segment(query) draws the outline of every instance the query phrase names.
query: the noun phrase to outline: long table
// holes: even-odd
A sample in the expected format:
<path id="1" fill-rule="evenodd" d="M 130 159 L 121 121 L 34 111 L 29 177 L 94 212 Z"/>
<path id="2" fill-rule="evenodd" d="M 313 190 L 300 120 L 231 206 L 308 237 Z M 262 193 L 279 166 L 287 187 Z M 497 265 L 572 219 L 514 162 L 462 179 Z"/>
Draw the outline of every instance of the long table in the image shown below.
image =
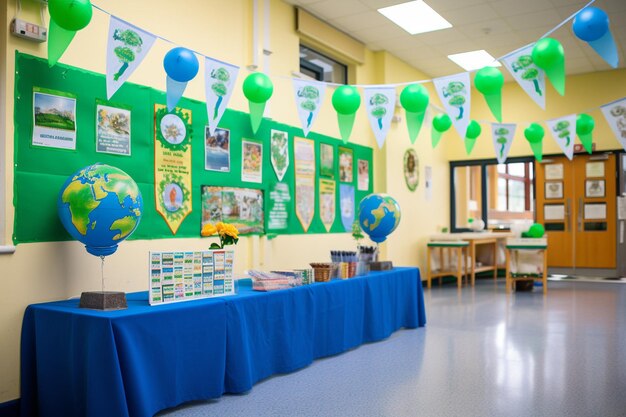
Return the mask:
<path id="1" fill-rule="evenodd" d="M 102 312 L 79 309 L 77 299 L 32 305 L 25 310 L 22 332 L 21 359 L 21 416 L 150 416 L 159 411 L 188 401 L 216 398 L 225 393 L 240 393 L 250 390 L 255 383 L 274 374 L 291 372 L 308 365 L 315 359 L 343 352 L 364 343 L 382 340 L 401 328 L 423 327 L 426 321 L 421 282 L 418 268 L 396 268 L 392 271 L 371 273 L 367 276 L 310 285 L 266 293 L 252 291 L 249 285 L 240 285 L 237 295 L 149 307 L 147 292 L 127 294 L 128 310 Z"/>

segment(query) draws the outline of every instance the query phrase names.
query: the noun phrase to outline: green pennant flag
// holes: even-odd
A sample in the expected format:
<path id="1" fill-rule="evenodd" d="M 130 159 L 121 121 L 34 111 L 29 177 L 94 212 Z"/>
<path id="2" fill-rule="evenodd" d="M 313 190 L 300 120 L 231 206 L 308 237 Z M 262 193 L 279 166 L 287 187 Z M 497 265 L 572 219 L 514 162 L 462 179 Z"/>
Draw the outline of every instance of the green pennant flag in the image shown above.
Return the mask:
<path id="1" fill-rule="evenodd" d="M 266 102 L 258 103 L 253 102 L 249 100 L 249 110 L 251 122 L 252 130 L 255 135 L 256 135 L 262 121 L 264 113 Z"/>
<path id="2" fill-rule="evenodd" d="M 58 25 L 55 20 L 51 20 L 50 23 L 48 43 L 48 64 L 50 68 L 55 65 L 68 47 L 76 34 L 76 31 L 67 30 Z"/>
<path id="3" fill-rule="evenodd" d="M 421 129 L 425 115 L 425 111 L 419 112 L 412 112 L 406 111 L 405 113 L 409 136 L 412 145 L 414 144 L 417 137 Z"/>
<path id="4" fill-rule="evenodd" d="M 469 155 L 472 151 L 475 145 L 477 140 L 476 139 L 468 138 L 466 137 L 464 141 L 465 146 L 466 150 L 466 153 Z"/>
<path id="5" fill-rule="evenodd" d="M 348 142 L 352 131 L 355 119 L 356 113 L 349 114 L 345 114 L 337 113 L 338 118 L 338 122 L 340 133 L 342 139 L 344 144 Z"/>
<path id="6" fill-rule="evenodd" d="M 542 147 L 543 141 L 538 141 L 540 142 L 529 142 L 530 145 L 533 153 L 537 161 L 541 162 L 542 160 Z"/>

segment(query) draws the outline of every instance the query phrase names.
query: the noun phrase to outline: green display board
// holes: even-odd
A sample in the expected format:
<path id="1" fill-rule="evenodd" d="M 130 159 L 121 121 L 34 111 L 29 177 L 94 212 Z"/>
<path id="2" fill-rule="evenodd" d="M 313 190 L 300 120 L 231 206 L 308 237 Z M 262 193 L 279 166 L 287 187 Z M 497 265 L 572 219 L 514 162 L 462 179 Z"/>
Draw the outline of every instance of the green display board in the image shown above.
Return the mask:
<path id="1" fill-rule="evenodd" d="M 13 243 L 71 240 L 57 216 L 57 200 L 59 191 L 68 177 L 82 167 L 99 162 L 117 167 L 128 173 L 139 185 L 143 197 L 144 211 L 140 224 L 130 239 L 147 239 L 200 236 L 202 208 L 201 203 L 201 186 L 206 185 L 226 186 L 263 189 L 265 196 L 265 230 L 269 233 L 300 234 L 304 232 L 295 214 L 295 193 L 293 137 L 303 137 L 302 129 L 265 119 L 256 135 L 252 133 L 248 114 L 227 109 L 218 127 L 230 130 L 230 172 L 205 171 L 204 131 L 207 120 L 207 110 L 204 102 L 182 98 L 178 106 L 192 111 L 192 212 L 187 216 L 174 236 L 155 207 L 154 176 L 154 104 L 165 104 L 165 92 L 126 82 L 117 92 L 110 103 L 106 102 L 105 76 L 62 64 L 49 68 L 47 60 L 16 52 L 15 103 L 15 134 L 14 195 L 15 217 Z M 70 150 L 33 146 L 32 141 L 34 122 L 33 91 L 39 88 L 63 92 L 76 97 L 76 150 Z M 373 177 L 372 149 L 354 144 L 343 145 L 339 140 L 311 132 L 307 138 L 315 140 L 316 168 L 315 188 L 319 187 L 320 143 L 333 146 L 335 158 L 334 171 L 336 184 L 336 216 L 330 232 L 345 232 L 341 219 L 340 208 L 338 146 L 353 149 L 353 184 L 355 191 L 355 204 L 372 191 Z M 272 129 L 288 132 L 290 163 L 282 182 L 288 185 L 292 201 L 288 206 L 289 216 L 287 229 L 277 231 L 268 230 L 269 193 L 278 181 L 270 161 L 270 133 Z M 131 109 L 131 156 L 96 152 L 96 105 L 104 103 L 116 107 Z M 242 139 L 250 139 L 263 143 L 263 163 L 262 184 L 241 181 Z M 368 191 L 358 191 L 358 159 L 369 161 Z M 307 233 L 327 233 L 319 217 L 319 193 L 316 192 L 315 215 Z"/>

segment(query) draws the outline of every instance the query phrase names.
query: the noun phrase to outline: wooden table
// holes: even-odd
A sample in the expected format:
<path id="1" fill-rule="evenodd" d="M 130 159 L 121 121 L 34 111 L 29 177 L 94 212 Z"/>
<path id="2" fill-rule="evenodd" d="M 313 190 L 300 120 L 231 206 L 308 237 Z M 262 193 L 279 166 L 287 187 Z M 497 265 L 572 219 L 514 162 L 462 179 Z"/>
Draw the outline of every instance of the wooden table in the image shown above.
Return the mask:
<path id="1" fill-rule="evenodd" d="M 543 293 L 547 294 L 547 238 L 521 238 L 519 239 L 507 239 L 506 248 L 506 292 L 509 293 L 516 280 L 541 280 L 543 287 Z M 539 251 L 542 256 L 542 266 L 541 275 L 530 273 L 513 273 L 511 270 L 511 257 L 516 256 L 516 265 L 518 265 L 517 257 L 520 250 L 533 251 Z"/>
<path id="2" fill-rule="evenodd" d="M 462 285 L 463 276 L 467 274 L 467 267 L 466 260 L 467 256 L 466 251 L 469 246 L 469 243 L 465 241 L 430 241 L 427 245 L 428 250 L 427 257 L 427 287 L 431 289 L 431 284 L 432 278 L 439 278 L 441 283 L 441 279 L 445 276 L 451 275 L 456 276 L 458 288 L 460 289 Z M 452 251 L 456 252 L 457 260 L 457 269 L 446 269 L 443 253 L 444 248 L 447 252 L 450 259 Z M 433 271 L 431 261 L 433 251 L 438 249 L 439 253 L 439 269 L 435 272 Z"/>
<path id="3" fill-rule="evenodd" d="M 429 236 L 431 241 L 443 241 L 460 240 L 469 242 L 469 251 L 471 259 L 470 268 L 471 286 L 475 285 L 475 277 L 476 273 L 487 271 L 493 271 L 494 280 L 496 280 L 498 267 L 497 262 L 497 247 L 500 242 L 504 243 L 506 239 L 514 236 L 514 233 L 500 232 L 464 232 L 462 233 L 442 233 Z M 476 266 L 476 246 L 487 246 L 493 250 L 493 265 Z"/>

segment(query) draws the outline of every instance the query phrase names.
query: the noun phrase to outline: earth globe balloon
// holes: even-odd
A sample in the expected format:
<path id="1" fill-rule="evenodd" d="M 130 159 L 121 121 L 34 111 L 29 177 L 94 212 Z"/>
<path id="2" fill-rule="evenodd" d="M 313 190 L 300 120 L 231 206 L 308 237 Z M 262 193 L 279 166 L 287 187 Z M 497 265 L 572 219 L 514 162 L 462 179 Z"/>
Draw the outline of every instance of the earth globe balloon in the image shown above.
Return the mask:
<path id="1" fill-rule="evenodd" d="M 398 226 L 401 218 L 401 213 L 400 208 L 396 200 L 392 197 L 386 194 L 370 194 L 362 199 L 359 205 L 359 223 L 363 231 L 369 236 L 371 240 L 378 244 L 382 243 Z M 391 262 L 379 262 L 370 264 L 371 269 L 389 269 L 392 267 Z"/>
<path id="2" fill-rule="evenodd" d="M 87 252 L 102 259 L 103 264 L 105 257 L 114 253 L 121 242 L 132 234 L 139 224 L 143 210 L 142 196 L 136 182 L 126 173 L 118 168 L 99 163 L 79 169 L 66 180 L 60 190 L 57 202 L 57 211 L 62 224 L 71 236 L 85 245 Z M 126 304 L 124 293 L 104 292 L 104 273 L 102 279 L 102 292 L 94 293 L 84 293 L 81 297 L 81 307 L 104 309 L 120 308 L 120 293 L 123 297 L 123 309 Z M 87 301 L 83 304 L 85 296 Z M 92 300 L 96 305 L 91 304 Z"/>

